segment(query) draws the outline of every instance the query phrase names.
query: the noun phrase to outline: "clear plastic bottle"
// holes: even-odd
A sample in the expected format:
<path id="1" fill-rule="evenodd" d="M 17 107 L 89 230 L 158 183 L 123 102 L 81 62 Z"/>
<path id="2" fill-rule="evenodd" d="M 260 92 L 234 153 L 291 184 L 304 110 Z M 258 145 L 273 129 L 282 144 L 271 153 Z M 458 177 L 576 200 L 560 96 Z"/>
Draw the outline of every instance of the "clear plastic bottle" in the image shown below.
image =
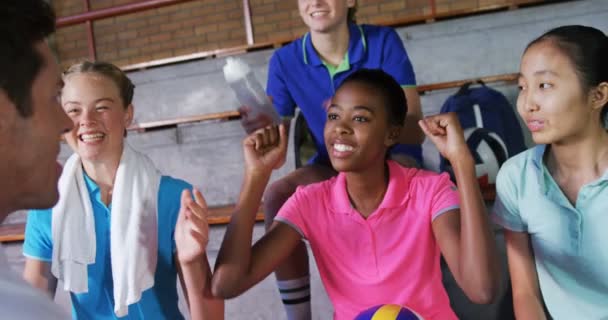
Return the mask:
<path id="1" fill-rule="evenodd" d="M 277 125 L 281 123 L 281 119 L 271 102 L 263 88 L 257 80 L 247 63 L 238 58 L 228 57 L 225 65 L 223 68 L 224 76 L 226 80 L 235 93 L 238 100 L 242 106 L 249 108 L 248 118 L 255 119 L 259 114 L 265 114 L 271 119 L 272 123 Z"/>

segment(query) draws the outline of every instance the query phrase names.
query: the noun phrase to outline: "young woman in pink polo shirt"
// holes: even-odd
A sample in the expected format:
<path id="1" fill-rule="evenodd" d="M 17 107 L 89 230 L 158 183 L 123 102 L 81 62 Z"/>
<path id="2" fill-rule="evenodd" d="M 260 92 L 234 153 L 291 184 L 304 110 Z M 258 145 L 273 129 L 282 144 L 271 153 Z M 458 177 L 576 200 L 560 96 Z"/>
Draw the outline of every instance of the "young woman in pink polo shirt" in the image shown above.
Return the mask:
<path id="1" fill-rule="evenodd" d="M 403 107 L 406 103 L 403 91 L 396 81 L 383 71 L 362 69 L 349 76 L 339 88 L 329 104 L 324 137 L 332 165 L 340 174 L 328 180 L 299 188 L 281 209 L 269 231 L 252 248 L 251 243 L 255 214 L 272 171 L 282 163 L 287 147 L 285 127 L 268 127 L 257 131 L 244 140 L 245 176 L 240 197 L 219 253 L 212 282 L 213 294 L 219 297 L 229 298 L 239 295 L 269 275 L 303 239 L 308 241 L 314 254 L 324 285 L 333 304 L 335 319 L 352 319 L 361 311 L 375 305 L 390 303 L 406 305 L 427 319 L 456 319 L 441 281 L 440 254 L 444 257 L 457 282 L 471 300 L 478 303 L 489 303 L 495 295 L 498 287 L 498 267 L 494 239 L 474 173 L 474 161 L 467 148 L 459 122 L 454 114 L 437 115 L 420 121 L 421 128 L 453 166 L 460 193 L 446 174 L 438 174 L 414 168 L 405 168 L 387 159 L 387 152 L 399 136 L 406 112 Z"/>

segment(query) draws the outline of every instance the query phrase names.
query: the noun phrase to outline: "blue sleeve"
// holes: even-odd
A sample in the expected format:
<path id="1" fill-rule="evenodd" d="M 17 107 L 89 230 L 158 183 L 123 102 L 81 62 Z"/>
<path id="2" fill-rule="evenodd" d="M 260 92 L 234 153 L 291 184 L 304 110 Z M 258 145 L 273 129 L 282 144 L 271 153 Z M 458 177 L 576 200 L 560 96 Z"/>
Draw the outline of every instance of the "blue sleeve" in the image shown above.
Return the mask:
<path id="1" fill-rule="evenodd" d="M 383 49 L 383 54 L 382 69 L 395 78 L 398 83 L 403 87 L 416 87 L 416 80 L 412 64 L 407 54 L 402 41 L 396 32 L 390 27 L 385 38 Z"/>
<path id="2" fill-rule="evenodd" d="M 160 183 L 158 199 L 159 221 L 159 230 L 167 230 L 166 226 L 170 226 L 171 252 L 176 253 L 176 247 L 174 238 L 174 234 L 181 203 L 181 194 L 184 189 L 192 190 L 192 185 L 182 180 L 167 176 L 163 176 Z M 163 245 L 160 241 L 158 245 Z M 158 238 L 161 239 L 160 233 Z"/>
<path id="3" fill-rule="evenodd" d="M 274 106 L 279 114 L 283 117 L 290 117 L 295 115 L 295 104 L 286 84 L 283 70 L 278 52 L 275 52 L 271 58 L 269 64 L 267 87 L 267 93 L 271 98 Z"/>
<path id="4" fill-rule="evenodd" d="M 46 210 L 30 210 L 27 215 L 27 220 L 25 232 L 25 238 L 23 246 L 23 253 L 26 257 L 49 262 L 52 260 L 52 252 L 53 248 L 51 227 L 52 223 L 52 212 L 51 208 Z"/>
<path id="5" fill-rule="evenodd" d="M 509 230 L 519 232 L 527 232 L 527 225 L 521 215 L 518 204 L 518 185 L 515 180 L 522 175 L 519 169 L 515 162 L 516 158 L 511 158 L 500 169 L 496 179 L 496 197 L 491 216 L 493 221 L 497 224 Z"/>

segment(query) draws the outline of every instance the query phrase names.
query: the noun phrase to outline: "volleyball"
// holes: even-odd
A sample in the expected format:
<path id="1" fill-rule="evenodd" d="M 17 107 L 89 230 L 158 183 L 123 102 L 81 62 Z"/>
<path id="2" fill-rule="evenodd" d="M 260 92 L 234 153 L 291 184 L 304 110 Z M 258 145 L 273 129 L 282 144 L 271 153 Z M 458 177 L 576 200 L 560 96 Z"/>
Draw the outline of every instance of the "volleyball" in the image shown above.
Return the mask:
<path id="1" fill-rule="evenodd" d="M 354 320 L 424 320 L 421 316 L 409 308 L 394 304 L 385 304 L 372 307 L 360 313 Z"/>

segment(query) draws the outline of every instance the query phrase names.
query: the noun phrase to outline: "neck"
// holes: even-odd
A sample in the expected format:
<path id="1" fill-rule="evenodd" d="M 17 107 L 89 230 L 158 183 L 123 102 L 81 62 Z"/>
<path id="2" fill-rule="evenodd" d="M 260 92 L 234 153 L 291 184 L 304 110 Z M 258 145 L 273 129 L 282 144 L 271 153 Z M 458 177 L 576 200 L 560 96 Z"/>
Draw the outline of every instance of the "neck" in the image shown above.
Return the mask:
<path id="1" fill-rule="evenodd" d="M 341 63 L 348 50 L 349 42 L 349 32 L 348 23 L 344 22 L 329 32 L 323 32 L 325 33 L 311 31 L 310 33 L 313 46 L 323 61 L 332 65 L 337 66 Z"/>
<path id="2" fill-rule="evenodd" d="M 87 175 L 98 185 L 100 189 L 102 202 L 108 205 L 111 201 L 113 187 L 118 167 L 120 163 L 120 154 L 118 158 L 110 159 L 106 159 L 102 161 L 89 161 L 83 160 L 83 167 Z"/>
<path id="3" fill-rule="evenodd" d="M 550 172 L 555 176 L 562 177 L 566 177 L 575 175 L 587 181 L 592 181 L 602 176 L 608 169 L 608 133 L 605 129 L 601 128 L 593 133 L 582 138 L 566 142 L 552 143 L 546 159 L 547 166 Z"/>
<path id="4" fill-rule="evenodd" d="M 378 208 L 384 197 L 388 186 L 388 167 L 385 161 L 381 161 L 378 165 L 361 172 L 346 172 L 346 186 L 349 197 L 355 209 L 360 212 L 363 217 L 367 217 Z"/>

